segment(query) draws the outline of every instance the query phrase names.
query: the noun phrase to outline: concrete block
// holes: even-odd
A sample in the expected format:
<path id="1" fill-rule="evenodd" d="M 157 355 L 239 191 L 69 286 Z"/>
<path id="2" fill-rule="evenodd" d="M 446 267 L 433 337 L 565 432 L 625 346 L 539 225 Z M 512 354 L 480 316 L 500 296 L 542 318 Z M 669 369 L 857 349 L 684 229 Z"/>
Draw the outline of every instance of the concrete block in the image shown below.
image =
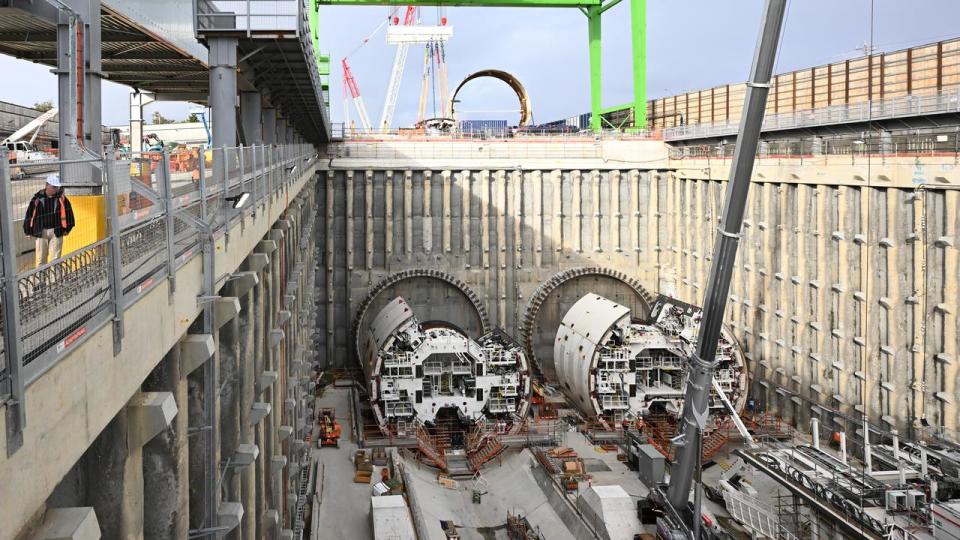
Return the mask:
<path id="1" fill-rule="evenodd" d="M 278 242 L 282 241 L 285 235 L 285 231 L 281 229 L 271 229 L 267 235 L 269 239 L 275 241 L 273 242 Z"/>
<path id="2" fill-rule="evenodd" d="M 178 413 L 178 408 L 172 392 L 142 392 L 127 405 L 127 412 L 129 421 L 128 438 L 129 449 L 140 448 L 168 427 Z"/>
<path id="3" fill-rule="evenodd" d="M 229 464 L 234 467 L 244 467 L 253 463 L 259 455 L 259 447 L 255 444 L 239 444 Z"/>
<path id="4" fill-rule="evenodd" d="M 295 461 L 290 461 L 287 467 L 287 471 L 290 477 L 295 477 L 299 472 L 300 468 L 300 464 Z M 294 494 L 294 504 L 296 497 Z"/>
<path id="5" fill-rule="evenodd" d="M 279 329 L 275 329 L 270 331 L 270 344 L 272 348 L 278 347 L 281 342 L 285 337 L 284 331 Z"/>
<path id="6" fill-rule="evenodd" d="M 292 426 L 285 425 L 281 425 L 278 429 L 278 437 L 281 442 L 286 440 L 293 435 L 294 429 Z"/>
<path id="7" fill-rule="evenodd" d="M 284 404 L 285 404 L 286 411 L 291 412 L 295 409 L 296 405 L 296 400 L 291 398 L 285 400 Z"/>
<path id="8" fill-rule="evenodd" d="M 296 301 L 296 294 L 291 293 L 284 295 L 285 306 L 289 308 L 293 306 Z M 288 290 L 296 289 L 296 285 L 292 287 L 288 287 Z"/>
<path id="9" fill-rule="evenodd" d="M 180 340 L 181 353 L 180 356 L 180 368 L 181 376 L 184 377 L 191 373 L 212 357 L 215 351 L 215 343 L 212 334 L 189 334 Z"/>
<path id="10" fill-rule="evenodd" d="M 267 416 L 271 413 L 272 407 L 270 404 L 261 402 L 256 402 L 251 406 L 251 410 L 249 416 L 250 425 L 257 425 Z"/>
<path id="11" fill-rule="evenodd" d="M 295 454 L 303 450 L 306 444 L 303 440 L 297 440 L 291 441 L 291 445 L 290 447 Z"/>
<path id="12" fill-rule="evenodd" d="M 277 323 L 281 325 L 289 321 L 293 314 L 288 310 L 280 310 L 278 313 L 278 319 Z"/>
<path id="13" fill-rule="evenodd" d="M 288 508 L 295 508 L 297 500 L 297 495 L 294 493 L 288 492 L 286 496 Z"/>
<path id="14" fill-rule="evenodd" d="M 256 390 L 257 396 L 263 392 L 268 388 L 274 385 L 278 379 L 278 373 L 275 371 L 265 371 L 260 374 L 257 381 Z"/>
<path id="15" fill-rule="evenodd" d="M 228 292 L 229 296 L 242 297 L 246 295 L 252 288 L 259 284 L 259 277 L 257 272 L 253 271 L 245 271 L 235 273 L 229 277 L 225 288 Z"/>
<path id="16" fill-rule="evenodd" d="M 287 458 L 284 456 L 277 456 L 272 458 L 271 463 L 271 473 L 275 475 L 280 473 L 287 464 Z"/>
<path id="17" fill-rule="evenodd" d="M 222 502 L 219 507 L 217 513 L 217 528 L 219 529 L 216 534 L 220 539 L 225 536 L 240 524 L 244 513 L 243 505 L 238 502 Z"/>
<path id="18" fill-rule="evenodd" d="M 279 535 L 280 540 L 293 540 L 294 538 L 294 531 L 290 529 L 283 529 L 280 533 L 280 537 Z"/>
<path id="19" fill-rule="evenodd" d="M 291 221 L 286 219 L 278 219 L 274 225 L 274 229 L 279 229 L 285 231 L 291 228 Z"/>
<path id="20" fill-rule="evenodd" d="M 33 537 L 36 540 L 99 540 L 101 536 L 101 530 L 93 507 L 74 507 L 70 508 L 53 508 L 46 511 L 42 524 Z"/>
<path id="21" fill-rule="evenodd" d="M 214 309 L 214 325 L 218 329 L 228 322 L 232 320 L 239 315 L 241 309 L 239 299 L 231 296 L 232 297 L 222 297 L 215 300 Z"/>
<path id="22" fill-rule="evenodd" d="M 257 243 L 255 250 L 258 253 L 264 253 L 268 254 L 274 252 L 277 248 L 277 244 L 272 240 L 264 240 Z"/>
<path id="23" fill-rule="evenodd" d="M 269 264 L 270 260 L 269 256 L 265 253 L 253 253 L 248 256 L 243 265 L 246 270 L 258 273 L 262 271 Z"/>

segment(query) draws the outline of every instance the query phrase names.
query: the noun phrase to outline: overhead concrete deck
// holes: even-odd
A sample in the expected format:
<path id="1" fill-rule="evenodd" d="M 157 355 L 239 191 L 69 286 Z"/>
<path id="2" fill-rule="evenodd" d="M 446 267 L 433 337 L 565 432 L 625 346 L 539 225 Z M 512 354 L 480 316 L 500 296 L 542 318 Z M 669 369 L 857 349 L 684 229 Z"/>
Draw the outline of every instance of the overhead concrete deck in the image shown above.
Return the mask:
<path id="1" fill-rule="evenodd" d="M 125 312 L 126 327 L 121 352 L 115 357 L 111 326 L 107 325 L 91 336 L 26 388 L 25 401 L 29 410 L 23 445 L 13 456 L 0 455 L 0 539 L 12 538 L 31 518 L 31 513 L 42 508 L 45 501 L 60 481 L 107 425 L 128 402 L 163 357 L 182 338 L 202 310 L 197 299 L 203 289 L 202 259 L 194 255 L 176 274 L 176 289 L 172 296 L 167 279 L 157 283 Z M 231 273 L 237 270 L 281 216 L 287 205 L 310 181 L 315 172 L 315 164 L 311 164 L 280 197 L 269 199 L 265 210 L 243 221 L 235 220 L 229 231 L 229 245 L 225 236 L 218 236 L 215 242 L 215 267 L 219 273 Z M 0 416 L 0 432 L 5 432 L 5 417 Z"/>

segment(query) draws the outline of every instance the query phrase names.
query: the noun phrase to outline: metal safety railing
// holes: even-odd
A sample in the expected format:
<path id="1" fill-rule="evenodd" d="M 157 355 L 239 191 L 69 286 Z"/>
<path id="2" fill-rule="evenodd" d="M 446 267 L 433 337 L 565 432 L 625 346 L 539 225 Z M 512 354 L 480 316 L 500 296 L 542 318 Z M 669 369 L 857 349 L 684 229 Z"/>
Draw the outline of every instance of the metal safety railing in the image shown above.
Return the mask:
<path id="1" fill-rule="evenodd" d="M 960 127 L 954 126 L 918 130 L 842 135 L 826 137 L 793 137 L 762 140 L 758 146 L 757 157 L 763 159 L 798 159 L 802 161 L 809 159 L 821 159 L 827 156 L 847 156 L 854 164 L 859 159 L 873 158 L 922 157 L 944 157 L 956 159 L 960 156 Z M 670 159 L 702 159 L 706 158 L 731 159 L 736 146 L 731 142 L 718 144 L 687 144 L 670 146 L 668 151 Z"/>
<path id="2" fill-rule="evenodd" d="M 884 100 L 877 100 L 858 103 L 837 105 L 782 114 L 769 114 L 764 117 L 762 128 L 763 132 L 866 122 L 897 118 L 924 116 L 951 113 L 960 113 L 960 89 L 931 95 L 910 95 Z M 711 123 L 709 124 L 693 124 L 673 127 L 663 130 L 663 138 L 667 141 L 690 139 L 723 137 L 736 134 L 739 130 L 739 123 Z"/>
<path id="3" fill-rule="evenodd" d="M 77 225 L 65 238 L 62 257 L 34 267 L 30 241 L 21 228 L 24 205 L 46 181 L 30 173 L 31 164 L 19 164 L 26 172 L 23 180 L 11 181 L 7 166 L 0 166 L 0 247 L 2 251 L 0 315 L 4 335 L 0 343 L 0 403 L 16 409 L 21 422 L 7 422 L 8 432 L 22 427 L 24 387 L 55 365 L 85 339 L 107 324 L 114 324 L 114 353 L 120 352 L 124 312 L 157 285 L 169 280 L 171 294 L 176 289 L 176 270 L 201 253 L 201 239 L 221 237 L 236 222 L 257 214 L 305 173 L 317 157 L 311 144 L 182 150 L 135 154 L 119 160 L 109 156 L 102 159 L 52 163 L 60 171 L 78 163 L 93 168 L 85 184 L 69 183 L 77 174 L 63 174 L 67 199 L 71 200 Z"/>
<path id="4" fill-rule="evenodd" d="M 281 32 L 299 33 L 300 0 L 197 0 L 194 11 L 196 19 L 195 29 L 199 33 L 207 33 L 213 31 L 241 31 L 250 36 L 256 34 L 274 34 Z"/>

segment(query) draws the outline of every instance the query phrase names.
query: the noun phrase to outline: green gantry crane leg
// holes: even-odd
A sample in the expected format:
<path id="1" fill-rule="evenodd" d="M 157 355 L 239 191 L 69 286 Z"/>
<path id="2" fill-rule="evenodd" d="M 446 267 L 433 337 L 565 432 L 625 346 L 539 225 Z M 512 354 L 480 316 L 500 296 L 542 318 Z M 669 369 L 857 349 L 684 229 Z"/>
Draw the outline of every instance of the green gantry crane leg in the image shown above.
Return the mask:
<path id="1" fill-rule="evenodd" d="M 635 129 L 645 129 L 647 124 L 646 113 L 646 0 L 630 0 L 631 18 L 631 54 L 633 74 L 633 95 L 632 106 Z M 588 38 L 590 73 L 591 109 L 591 129 L 599 132 L 602 128 L 602 30 L 601 17 L 604 12 L 618 4 L 620 0 L 614 0 L 599 6 L 590 6 L 582 9 L 588 18 Z"/>

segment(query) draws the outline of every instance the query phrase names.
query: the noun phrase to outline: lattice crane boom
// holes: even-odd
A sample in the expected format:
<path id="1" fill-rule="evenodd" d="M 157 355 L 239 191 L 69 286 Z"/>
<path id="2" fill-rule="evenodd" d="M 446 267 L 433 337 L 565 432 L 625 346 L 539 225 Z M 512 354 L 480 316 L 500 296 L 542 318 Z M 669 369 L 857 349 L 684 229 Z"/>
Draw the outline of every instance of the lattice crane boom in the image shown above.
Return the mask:
<path id="1" fill-rule="evenodd" d="M 359 88 L 348 64 L 346 58 L 342 58 L 342 64 L 344 87 L 344 93 L 345 97 L 349 93 L 353 101 L 361 122 L 362 129 L 366 132 L 371 132 L 371 125 L 369 119 Z"/>
<path id="2" fill-rule="evenodd" d="M 409 47 L 409 43 L 401 43 L 397 45 L 393 66 L 387 88 L 387 92 L 379 124 L 380 129 L 389 130 L 390 126 L 392 122 L 398 98 Z M 403 24 L 406 26 L 414 25 L 417 21 L 417 8 L 414 6 L 407 6 Z"/>

